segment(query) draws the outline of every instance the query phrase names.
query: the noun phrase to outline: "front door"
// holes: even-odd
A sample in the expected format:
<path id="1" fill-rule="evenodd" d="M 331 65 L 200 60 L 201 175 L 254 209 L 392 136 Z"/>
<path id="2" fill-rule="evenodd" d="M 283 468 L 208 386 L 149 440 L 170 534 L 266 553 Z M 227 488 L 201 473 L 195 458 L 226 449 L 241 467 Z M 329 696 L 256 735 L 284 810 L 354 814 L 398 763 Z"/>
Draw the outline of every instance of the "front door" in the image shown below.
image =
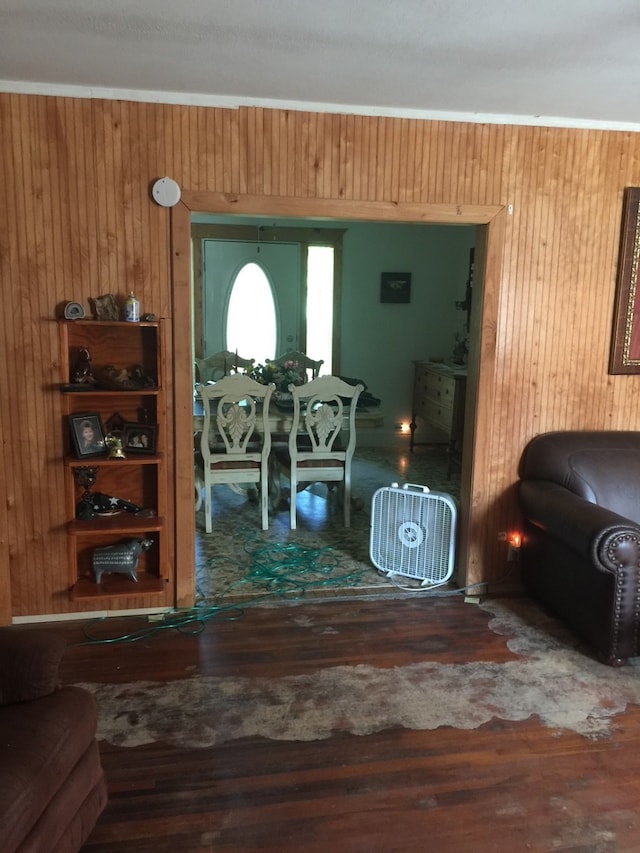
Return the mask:
<path id="1" fill-rule="evenodd" d="M 244 357 L 254 357 L 258 363 L 289 350 L 300 348 L 302 325 L 304 318 L 301 314 L 301 275 L 300 248 L 297 244 L 283 243 L 263 243 L 204 239 L 202 280 L 203 292 L 203 356 L 227 349 L 226 332 L 227 310 L 233 285 L 240 270 L 248 263 L 254 263 L 260 266 L 270 283 L 275 303 L 276 315 L 276 352 L 270 353 L 249 352 L 240 354 Z M 247 305 L 247 312 L 251 312 L 251 305 Z"/>

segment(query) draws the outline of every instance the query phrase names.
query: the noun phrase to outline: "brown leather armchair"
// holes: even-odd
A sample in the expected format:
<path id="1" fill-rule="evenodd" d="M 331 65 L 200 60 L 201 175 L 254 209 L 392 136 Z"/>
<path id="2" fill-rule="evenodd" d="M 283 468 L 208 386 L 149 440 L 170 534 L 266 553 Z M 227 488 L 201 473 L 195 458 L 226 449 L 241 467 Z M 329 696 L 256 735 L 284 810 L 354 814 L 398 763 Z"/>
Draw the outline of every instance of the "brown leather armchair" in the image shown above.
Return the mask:
<path id="1" fill-rule="evenodd" d="M 540 434 L 527 445 L 520 460 L 518 496 L 525 522 L 521 559 L 523 584 L 528 592 L 564 621 L 594 649 L 600 659 L 611 665 L 621 665 L 630 657 L 640 655 L 640 431 L 567 431 Z"/>

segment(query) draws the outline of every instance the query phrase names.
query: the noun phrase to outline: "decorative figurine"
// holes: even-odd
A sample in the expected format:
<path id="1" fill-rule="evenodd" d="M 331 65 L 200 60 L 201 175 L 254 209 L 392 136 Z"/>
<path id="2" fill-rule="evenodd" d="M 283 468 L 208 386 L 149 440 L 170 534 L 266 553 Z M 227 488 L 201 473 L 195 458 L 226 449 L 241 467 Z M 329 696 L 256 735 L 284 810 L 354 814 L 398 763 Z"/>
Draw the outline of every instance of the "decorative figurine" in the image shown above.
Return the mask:
<path id="1" fill-rule="evenodd" d="M 109 449 L 109 454 L 108 458 L 113 459 L 126 459 L 126 455 L 123 449 L 123 444 L 122 437 L 109 432 L 105 437 L 105 442 Z"/>
<path id="2" fill-rule="evenodd" d="M 81 499 L 76 505 L 76 517 L 80 520 L 90 520 L 96 517 L 96 513 L 92 506 L 93 502 L 93 495 L 90 488 L 95 484 L 97 477 L 97 468 L 90 466 L 81 466 L 73 468 L 75 478 L 79 485 L 83 487 L 84 491 Z"/>
<path id="3" fill-rule="evenodd" d="M 97 373 L 96 381 L 99 386 L 107 390 L 137 390 L 145 388 L 156 388 L 156 381 L 145 372 L 144 368 L 137 364 L 128 369 L 117 367 L 113 365 L 107 365 L 101 368 Z"/>
<path id="4" fill-rule="evenodd" d="M 119 412 L 115 412 L 106 420 L 105 425 L 109 433 L 118 437 L 122 437 L 126 420 Z"/>
<path id="5" fill-rule="evenodd" d="M 150 376 L 146 372 L 143 366 L 135 363 L 130 370 L 130 377 L 133 382 L 135 382 L 138 387 L 143 388 L 154 388 L 156 385 L 156 381 Z"/>
<path id="6" fill-rule="evenodd" d="M 96 583 L 100 584 L 103 573 L 118 573 L 127 575 L 131 580 L 137 582 L 137 576 L 136 571 L 140 554 L 151 547 L 153 540 L 149 539 L 130 539 L 119 544 L 95 549 L 93 553 L 93 570 Z"/>
<path id="7" fill-rule="evenodd" d="M 86 348 L 80 348 L 72 372 L 70 379 L 73 384 L 95 384 L 95 379 L 92 373 L 90 351 Z"/>

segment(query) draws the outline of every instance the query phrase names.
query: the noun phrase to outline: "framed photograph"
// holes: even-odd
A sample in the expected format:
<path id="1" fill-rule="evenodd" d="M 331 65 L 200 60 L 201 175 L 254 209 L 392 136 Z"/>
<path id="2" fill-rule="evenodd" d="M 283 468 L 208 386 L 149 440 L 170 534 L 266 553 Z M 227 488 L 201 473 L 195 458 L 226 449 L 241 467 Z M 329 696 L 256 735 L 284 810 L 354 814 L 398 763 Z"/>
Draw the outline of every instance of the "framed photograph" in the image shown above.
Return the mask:
<path id="1" fill-rule="evenodd" d="M 628 187 L 624 191 L 614 315 L 614 323 L 609 368 L 609 374 L 640 374 L 640 289 L 638 281 L 640 249 L 640 188 Z"/>
<path id="2" fill-rule="evenodd" d="M 155 454 L 157 446 L 157 434 L 158 426 L 155 424 L 125 423 L 123 430 L 123 449 L 126 453 Z"/>
<path id="3" fill-rule="evenodd" d="M 98 413 L 82 413 L 68 416 L 72 440 L 75 453 L 78 458 L 97 456 L 105 453 L 108 449 L 105 443 L 105 433 L 101 417 Z"/>
<path id="4" fill-rule="evenodd" d="M 382 272 L 381 278 L 380 303 L 410 303 L 411 279 L 411 273 Z"/>

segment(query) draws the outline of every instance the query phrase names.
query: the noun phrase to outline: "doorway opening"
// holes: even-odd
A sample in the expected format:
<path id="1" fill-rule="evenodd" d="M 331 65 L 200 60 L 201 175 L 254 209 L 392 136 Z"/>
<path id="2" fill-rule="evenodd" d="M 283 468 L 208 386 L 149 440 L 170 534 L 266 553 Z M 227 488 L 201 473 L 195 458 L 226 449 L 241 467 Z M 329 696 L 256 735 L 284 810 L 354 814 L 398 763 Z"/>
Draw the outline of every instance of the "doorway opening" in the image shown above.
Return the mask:
<path id="1" fill-rule="evenodd" d="M 406 223 L 467 224 L 477 226 L 476 263 L 477 280 L 482 279 L 483 291 L 474 320 L 478 333 L 471 336 L 471 343 L 478 351 L 470 353 L 469 400 L 462 468 L 460 540 L 458 550 L 461 567 L 459 584 L 481 583 L 486 534 L 479 521 L 488 508 L 483 504 L 481 487 L 472 504 L 470 497 L 474 492 L 474 483 L 482 483 L 489 470 L 489 461 L 480 450 L 487 444 L 482 439 L 489 434 L 492 414 L 492 381 L 495 353 L 492 341 L 484 342 L 482 331 L 495 329 L 500 281 L 500 258 L 504 240 L 505 212 L 503 206 L 430 206 L 427 214 L 421 204 L 403 203 L 394 206 L 313 199 L 292 201 L 285 198 L 269 199 L 270 215 L 284 217 L 294 215 L 309 218 Z M 187 390 L 179 378 L 190 371 L 190 354 L 180 343 L 182 333 L 190 331 L 190 275 L 188 245 L 192 213 L 213 213 L 218 216 L 241 216 L 264 215 L 265 201 L 264 197 L 234 196 L 232 200 L 222 194 L 194 193 L 184 191 L 179 205 L 172 209 L 172 235 L 174 251 L 173 285 L 174 305 L 175 435 L 176 513 L 177 529 L 182 530 L 193 524 L 193 474 L 191 462 L 192 447 L 188 442 L 191 408 Z M 177 584 L 177 603 L 186 605 L 193 600 L 193 543 L 177 536 L 176 546 Z"/>

